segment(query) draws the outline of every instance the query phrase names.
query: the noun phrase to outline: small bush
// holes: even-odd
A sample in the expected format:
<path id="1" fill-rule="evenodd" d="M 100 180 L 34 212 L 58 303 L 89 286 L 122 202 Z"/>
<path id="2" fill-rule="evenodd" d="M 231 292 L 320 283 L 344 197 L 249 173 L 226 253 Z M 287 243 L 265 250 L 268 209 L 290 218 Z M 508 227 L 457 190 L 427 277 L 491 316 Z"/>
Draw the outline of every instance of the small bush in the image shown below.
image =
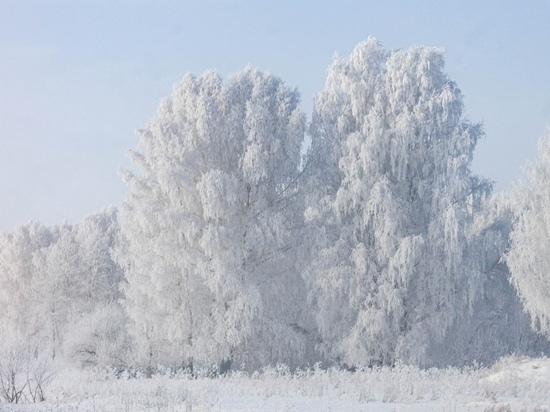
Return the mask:
<path id="1" fill-rule="evenodd" d="M 3 331 L 4 338 L 0 345 L 0 395 L 6 402 L 13 403 L 36 402 L 44 401 L 45 397 L 45 390 L 47 386 L 51 381 L 53 376 L 53 371 L 49 357 L 45 351 L 41 352 L 39 346 L 30 339 L 25 338 L 20 332 L 12 329 Z"/>
<path id="2" fill-rule="evenodd" d="M 126 333 L 126 318 L 120 306 L 114 304 L 98 307 L 92 312 L 81 317 L 77 322 L 72 325 L 71 332 L 67 334 L 64 349 L 65 354 L 69 356 L 71 361 L 76 361 L 82 368 L 86 366 L 108 370 L 114 368 L 121 371 L 127 369 L 126 358 L 129 346 L 128 337 Z"/>

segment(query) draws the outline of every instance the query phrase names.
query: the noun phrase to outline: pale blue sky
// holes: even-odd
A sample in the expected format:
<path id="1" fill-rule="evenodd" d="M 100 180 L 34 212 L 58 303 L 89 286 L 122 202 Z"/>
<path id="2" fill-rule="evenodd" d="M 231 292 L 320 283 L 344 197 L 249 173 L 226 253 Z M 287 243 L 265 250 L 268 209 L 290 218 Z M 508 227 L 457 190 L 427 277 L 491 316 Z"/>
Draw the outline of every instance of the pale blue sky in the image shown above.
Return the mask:
<path id="1" fill-rule="evenodd" d="M 121 202 L 126 188 L 117 175 L 117 169 L 130 167 L 124 152 L 138 143 L 134 130 L 144 125 L 154 114 L 159 101 L 186 72 L 200 73 L 212 67 L 225 76 L 249 64 L 272 72 L 301 91 L 304 110 L 311 111 L 313 95 L 323 87 L 326 71 L 335 52 L 345 57 L 355 44 L 373 34 L 387 48 L 403 48 L 418 44 L 446 47 L 446 70 L 464 92 L 466 114 L 474 121 L 484 121 L 487 136 L 478 146 L 474 162 L 474 171 L 497 182 L 497 190 L 507 190 L 518 177 L 525 162 L 535 158 L 537 141 L 550 121 L 550 1 L 268 1 L 50 0 L 0 0 L 0 230 L 11 230 L 14 226 L 32 220 L 50 224 L 65 220 L 75 222 L 90 213 Z"/>

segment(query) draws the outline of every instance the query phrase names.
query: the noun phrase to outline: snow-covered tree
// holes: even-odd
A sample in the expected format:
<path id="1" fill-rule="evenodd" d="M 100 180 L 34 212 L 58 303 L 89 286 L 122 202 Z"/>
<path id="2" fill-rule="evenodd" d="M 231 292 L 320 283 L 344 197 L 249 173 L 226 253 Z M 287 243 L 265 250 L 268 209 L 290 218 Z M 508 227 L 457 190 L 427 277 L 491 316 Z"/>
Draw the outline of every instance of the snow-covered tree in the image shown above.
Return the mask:
<path id="1" fill-rule="evenodd" d="M 71 240 L 76 246 L 76 259 L 68 270 L 58 272 L 58 275 L 69 275 L 73 280 L 65 284 L 73 284 L 73 292 L 69 293 L 70 299 L 68 306 L 70 311 L 63 344 L 64 354 L 74 360 L 79 360 L 81 364 L 88 364 L 104 367 L 126 367 L 126 355 L 128 348 L 126 317 L 120 303 L 121 295 L 120 287 L 123 280 L 123 269 L 113 260 L 112 251 L 119 234 L 118 213 L 115 208 L 109 208 L 101 212 L 90 215 L 73 226 Z M 54 249 L 59 261 L 71 261 L 71 247 L 63 250 L 59 241 Z"/>
<path id="2" fill-rule="evenodd" d="M 31 222 L 27 224 L 16 227 L 12 233 L 0 233 L 0 322 L 4 326 L 19 330 L 22 334 L 32 335 L 36 334 L 36 321 L 32 303 L 34 299 L 33 287 L 35 280 L 35 268 L 33 264 L 33 258 L 40 250 L 49 246 L 57 239 L 57 230 L 40 224 Z"/>
<path id="3" fill-rule="evenodd" d="M 317 309 L 317 322 L 321 338 L 319 349 L 329 358 L 346 364 L 391 363 L 398 359 L 419 364 L 430 363 L 427 352 L 431 342 L 441 341 L 455 320 L 465 310 L 471 310 L 481 288 L 484 263 L 469 257 L 474 253 L 471 224 L 490 188 L 489 184 L 472 175 L 469 169 L 476 143 L 483 133 L 480 126 L 469 122 L 464 118 L 462 96 L 459 90 L 443 71 L 443 49 L 416 47 L 407 50 L 385 51 L 374 38 L 357 46 L 349 57 L 335 60 L 329 69 L 326 85 L 315 101 L 312 129 L 312 145 L 306 170 L 309 177 L 306 216 L 312 228 L 312 239 L 320 248 L 318 259 L 313 259 L 304 275 L 310 287 L 310 299 Z"/>
<path id="4" fill-rule="evenodd" d="M 139 174 L 126 173 L 129 191 L 121 210 L 121 239 L 117 255 L 126 272 L 125 305 L 131 319 L 138 360 L 144 366 L 153 366 L 157 363 L 176 366 L 211 365 L 237 361 L 246 367 L 301 358 L 304 350 L 304 336 L 301 320 L 305 291 L 293 257 L 296 238 L 291 235 L 296 225 L 295 197 L 305 119 L 298 107 L 299 95 L 274 76 L 248 68 L 224 82 L 217 73 L 209 72 L 198 78 L 188 75 L 174 88 L 173 95 L 161 103 L 157 115 L 145 129 L 141 130 L 138 149 L 130 154 Z"/>
<path id="5" fill-rule="evenodd" d="M 32 257 L 33 269 L 33 281 L 29 289 L 33 295 L 29 305 L 30 310 L 35 313 L 36 330 L 46 342 L 51 351 L 51 356 L 55 358 L 60 349 L 63 340 L 63 336 L 70 317 L 73 301 L 72 297 L 77 293 L 76 285 L 79 278 L 73 269 L 78 265 L 78 259 L 77 246 L 73 239 L 71 225 L 61 224 L 56 227 L 57 239 L 51 245 L 36 252 Z"/>
<path id="6" fill-rule="evenodd" d="M 17 227 L 13 232 L 0 234 L 0 320 L 3 325 L 17 330 L 21 334 L 38 342 L 54 358 L 62 350 L 64 341 L 69 338 L 75 343 L 75 336 L 81 336 L 79 325 L 88 329 L 90 325 L 82 325 L 81 318 L 97 312 L 97 308 L 107 306 L 114 312 L 117 307 L 122 317 L 122 309 L 118 301 L 120 297 L 119 285 L 123 277 L 121 268 L 111 259 L 111 250 L 118 232 L 115 209 L 109 209 L 104 212 L 89 216 L 75 225 L 61 224 L 48 226 L 32 223 Z M 119 332 L 124 335 L 124 324 L 117 325 Z M 74 356 L 71 349 L 67 356 Z M 90 348 L 90 342 L 86 342 L 86 347 Z"/>
<path id="7" fill-rule="evenodd" d="M 546 133 L 539 142 L 538 159 L 527 170 L 529 184 L 516 188 L 512 195 L 515 215 L 514 227 L 511 236 L 511 246 L 506 258 L 506 262 L 510 269 L 512 282 L 517 289 L 526 310 L 531 316 L 535 329 L 550 337 L 550 210 L 550 133 Z"/>
<path id="8" fill-rule="evenodd" d="M 483 273 L 480 295 L 475 303 L 472 311 L 466 311 L 458 316 L 443 340 L 430 346 L 430 355 L 435 366 L 464 365 L 476 362 L 488 365 L 508 354 L 536 356 L 549 351 L 550 343 L 542 336 L 531 329 L 529 316 L 522 311 L 522 304 L 515 288 L 510 282 L 510 271 L 502 258 L 505 252 L 509 249 L 513 218 L 510 196 L 506 193 L 492 196 L 490 200 L 475 218 L 471 227 L 469 259 L 486 264 L 480 266 Z"/>
<path id="9" fill-rule="evenodd" d="M 31 288 L 33 299 L 31 306 L 42 334 L 48 339 L 53 357 L 60 350 L 66 337 L 80 332 L 73 326 L 83 317 L 96 310 L 96 308 L 118 303 L 120 297 L 119 286 L 123 277 L 121 268 L 111 259 L 111 251 L 118 232 L 118 226 L 115 209 L 111 208 L 99 213 L 85 217 L 82 221 L 72 226 L 61 224 L 56 227 L 57 239 L 48 246 L 37 251 L 32 258 L 34 276 Z"/>

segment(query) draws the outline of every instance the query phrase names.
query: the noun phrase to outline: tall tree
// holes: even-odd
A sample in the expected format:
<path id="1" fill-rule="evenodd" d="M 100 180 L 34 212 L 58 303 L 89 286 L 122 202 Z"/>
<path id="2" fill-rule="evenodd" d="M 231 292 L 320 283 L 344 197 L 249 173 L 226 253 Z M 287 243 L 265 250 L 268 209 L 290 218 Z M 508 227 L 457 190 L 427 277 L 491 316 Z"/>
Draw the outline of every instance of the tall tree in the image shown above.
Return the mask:
<path id="1" fill-rule="evenodd" d="M 517 289 L 526 310 L 532 317 L 533 327 L 550 337 L 550 240 L 550 132 L 539 141 L 538 158 L 526 171 L 530 183 L 519 187 L 512 194 L 515 217 L 514 225 L 511 237 L 511 246 L 506 258 L 506 262 L 510 269 L 512 282 Z"/>
<path id="2" fill-rule="evenodd" d="M 533 356 L 538 356 L 542 353 L 549 353 L 550 342 L 531 329 L 529 316 L 522 311 L 522 304 L 515 288 L 510 282 L 511 278 L 509 269 L 502 258 L 510 246 L 510 236 L 513 220 L 513 204 L 508 193 L 502 193 L 491 197 L 485 208 L 478 213 L 471 227 L 469 259 L 479 262 L 486 262 L 481 267 L 483 274 L 480 295 L 472 311 L 465 311 L 458 316 L 443 341 L 433 343 L 430 348 L 430 353 L 434 366 L 460 365 L 471 364 L 475 361 L 487 365 L 491 364 L 501 357 L 510 354 Z"/>
<path id="3" fill-rule="evenodd" d="M 308 176 L 315 182 L 327 176 L 326 185 L 310 184 L 307 190 L 312 191 L 306 213 L 315 234 L 313 238 L 321 250 L 319 258 L 313 260 L 304 276 L 311 288 L 310 299 L 317 309 L 317 323 L 321 337 L 320 350 L 329 358 L 346 364 L 391 363 L 398 359 L 419 364 L 429 364 L 427 352 L 430 342 L 441 340 L 463 308 L 471 309 L 480 290 L 483 263 L 468 257 L 472 250 L 471 223 L 483 200 L 490 191 L 490 185 L 473 175 L 469 169 L 476 143 L 483 133 L 480 126 L 469 122 L 463 116 L 462 94 L 443 71 L 443 49 L 416 47 L 407 50 L 385 51 L 374 38 L 357 46 L 349 57 L 335 60 L 329 69 L 326 85 L 315 101 Z M 315 186 L 322 189 L 317 196 Z"/>
<path id="4" fill-rule="evenodd" d="M 126 271 L 125 304 L 132 321 L 138 359 L 144 366 L 158 363 L 171 365 L 216 364 L 238 361 L 249 367 L 262 363 L 292 360 L 292 353 L 301 358 L 304 344 L 300 324 L 302 298 L 295 295 L 306 293 L 292 257 L 295 240 L 291 234 L 296 222 L 295 197 L 305 119 L 298 107 L 299 95 L 274 76 L 248 68 L 224 83 L 218 74 L 210 72 L 198 78 L 188 75 L 176 86 L 172 96 L 161 103 L 157 115 L 141 133 L 138 149 L 131 154 L 140 175 L 128 173 L 129 191 L 121 211 L 122 236 L 118 256 Z"/>

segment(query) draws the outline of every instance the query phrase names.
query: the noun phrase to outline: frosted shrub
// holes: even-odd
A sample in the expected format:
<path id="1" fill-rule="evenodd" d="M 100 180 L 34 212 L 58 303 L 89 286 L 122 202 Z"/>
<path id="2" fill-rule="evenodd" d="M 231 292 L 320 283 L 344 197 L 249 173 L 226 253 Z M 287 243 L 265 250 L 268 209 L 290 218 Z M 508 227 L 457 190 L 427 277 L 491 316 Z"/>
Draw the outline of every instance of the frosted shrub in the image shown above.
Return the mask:
<path id="1" fill-rule="evenodd" d="M 531 399 L 536 400 L 546 401 L 547 394 L 550 394 L 550 381 L 548 373 L 550 369 L 550 365 L 547 358 L 538 358 L 534 359 L 526 357 L 510 356 L 503 358 L 486 371 L 483 377 L 480 381 L 480 386 L 483 390 L 484 395 L 488 397 L 507 396 L 515 398 L 520 396 L 524 396 L 528 394 Z"/>
<path id="2" fill-rule="evenodd" d="M 546 359 L 510 358 L 490 369 L 467 368 L 423 369 L 414 366 L 402 365 L 359 369 L 355 372 L 332 368 L 327 369 L 313 368 L 299 370 L 289 373 L 286 367 L 276 366 L 248 375 L 244 373 L 230 373 L 216 378 L 182 375 L 158 374 L 150 378 L 118 379 L 113 375 L 86 370 L 60 371 L 49 389 L 49 399 L 41 406 L 41 410 L 70 411 L 174 411 L 259 410 L 270 411 L 293 410 L 386 410 L 410 410 L 478 411 L 489 410 L 497 411 L 508 405 L 510 411 L 546 411 L 550 400 L 549 376 L 550 362 Z M 22 410 L 2 404 L 1 410 Z"/>
<path id="3" fill-rule="evenodd" d="M 48 355 L 43 352 L 39 351 L 39 347 L 16 330 L 8 330 L 4 329 L 2 334 L 4 338 L 0 345 L 0 395 L 6 402 L 13 403 L 36 402 L 44 401 L 45 397 L 45 390 L 53 376 L 53 370 Z"/>
<path id="4" fill-rule="evenodd" d="M 65 351 L 70 358 L 82 366 L 91 366 L 108 369 L 113 368 L 120 370 L 126 368 L 126 358 L 129 347 L 129 343 L 126 332 L 125 325 L 126 321 L 124 313 L 119 305 L 113 304 L 108 306 L 96 308 L 93 312 L 82 317 L 73 327 L 73 332 L 70 336 L 65 346 Z"/>

